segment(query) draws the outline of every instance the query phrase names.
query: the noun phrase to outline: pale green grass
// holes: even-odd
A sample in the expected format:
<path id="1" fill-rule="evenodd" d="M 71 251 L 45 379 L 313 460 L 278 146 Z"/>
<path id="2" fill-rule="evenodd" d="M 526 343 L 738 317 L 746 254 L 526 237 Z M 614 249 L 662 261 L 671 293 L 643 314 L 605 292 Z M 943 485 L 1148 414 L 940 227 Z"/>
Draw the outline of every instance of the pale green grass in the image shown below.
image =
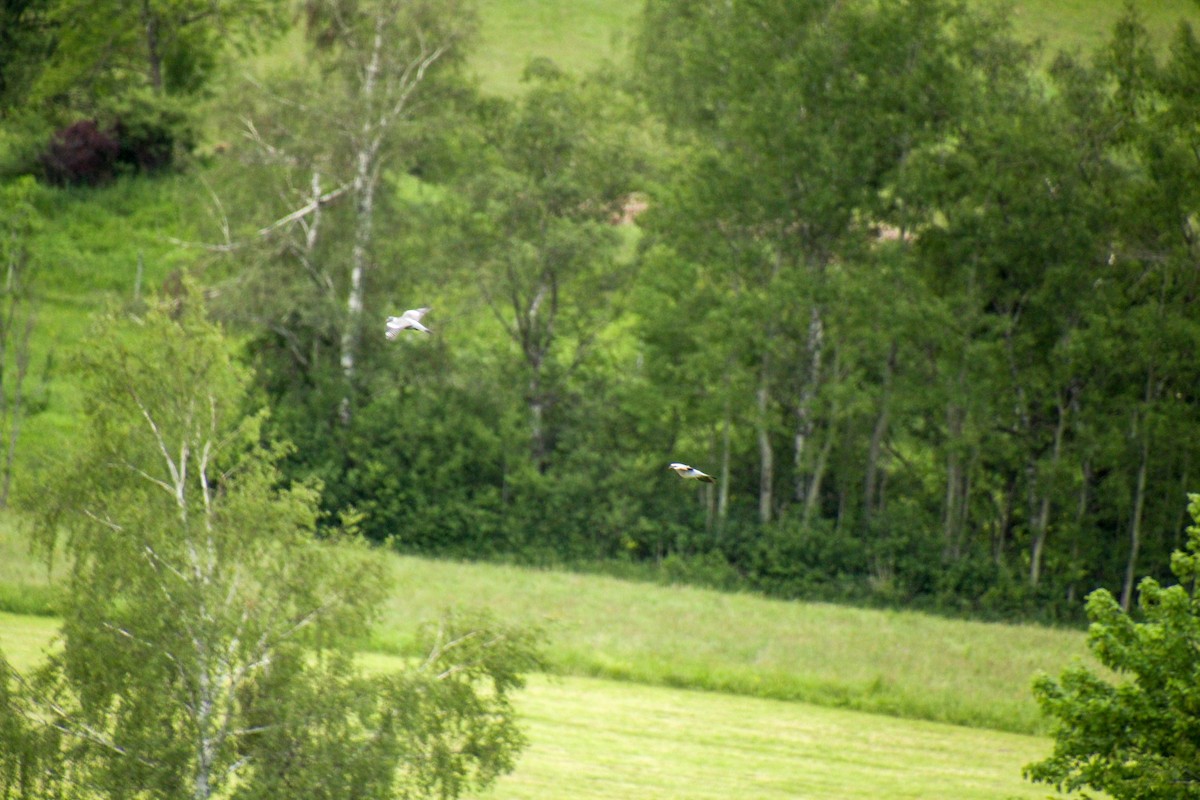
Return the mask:
<path id="1" fill-rule="evenodd" d="M 0 612 L 0 652 L 16 669 L 25 670 L 43 661 L 51 645 L 52 637 L 59 631 L 60 622 L 56 618 L 10 614 L 6 612 Z"/>
<path id="2" fill-rule="evenodd" d="M 1088 56 L 1111 39 L 1114 24 L 1125 11 L 1125 0 L 1021 0 L 1012 4 L 1011 17 L 1016 31 L 1024 40 L 1041 40 L 1049 57 L 1062 50 Z M 1200 21 L 1200 7 L 1192 0 L 1135 0 L 1135 6 L 1153 41 L 1163 48 L 1172 39 L 1181 20 L 1188 20 L 1195 27 Z M 980 4 L 992 0 L 975 0 Z"/>
<path id="3" fill-rule="evenodd" d="M 623 64 L 640 20 L 643 3 L 635 0 L 481 0 L 480 39 L 468 60 L 488 91 L 509 96 L 521 89 L 520 76 L 530 58 L 545 57 L 574 72 L 583 73 L 605 60 Z M 1011 4 L 1010 16 L 1018 36 L 1027 41 L 1042 41 L 1047 58 L 1062 50 L 1090 54 L 1110 38 L 1114 24 L 1124 10 L 1124 0 L 1019 0 Z M 1153 40 L 1161 46 L 1170 40 L 1182 18 L 1200 23 L 1200 10 L 1192 0 L 1136 0 L 1136 5 Z M 978 6 L 996 6 L 995 0 L 975 0 Z"/>
<path id="4" fill-rule="evenodd" d="M 531 742 L 512 775 L 503 777 L 484 797 L 500 800 L 603 800 L 621 798 L 644 800 L 725 800 L 729 798 L 829 800 L 931 798 L 970 800 L 1046 797 L 1047 790 L 1022 781 L 1020 767 L 1049 754 L 1049 739 L 905 720 L 803 704 L 579 678 L 555 680 L 537 679 L 515 700 Z"/>
<path id="5" fill-rule="evenodd" d="M 529 60 L 536 57 L 550 58 L 561 67 L 577 74 L 584 73 L 606 60 L 619 64 L 623 61 L 642 8 L 640 0 L 621 2 L 615 0 L 482 0 L 480 4 L 480 41 L 471 55 L 469 62 L 487 91 L 510 96 L 521 88 L 520 78 Z"/>
<path id="6" fill-rule="evenodd" d="M 804 704 L 580 678 L 534 677 L 514 701 L 530 743 L 514 770 L 481 796 L 495 800 L 723 800 L 727 798 L 841 800 L 860 798 L 954 798 L 958 800 L 993 800 L 1044 797 L 1047 791 L 1021 781 L 1020 766 L 1047 755 L 1049 739 L 891 718 Z M 57 625 L 54 620 L 0 614 L 0 648 L 16 667 L 26 669 L 39 661 Z M 362 661 L 370 669 L 391 669 L 403 666 L 399 658 L 367 654 Z"/>
<path id="7" fill-rule="evenodd" d="M 107 187 L 53 191 L 41 198 L 44 223 L 30 244 L 32 288 L 36 296 L 36 324 L 30 339 L 31 365 L 22 390 L 29 403 L 17 447 L 13 490 L 18 496 L 39 470 L 57 465 L 78 436 L 82 399 L 69 363 L 71 353 L 86 341 L 97 314 L 115 303 L 131 304 L 136 290 L 145 296 L 160 292 L 165 276 L 195 260 L 195 252 L 180 248 L 172 239 L 194 239 L 197 197 L 206 198 L 202 181 L 194 174 L 166 175 L 153 180 L 121 179 Z M 139 256 L 142 264 L 139 287 Z"/>
<path id="8" fill-rule="evenodd" d="M 62 574 L 61 559 L 52 574 L 46 564 L 34 558 L 30 551 L 28 539 L 24 531 L 19 528 L 17 516 L 9 512 L 0 512 L 0 608 L 23 613 L 45 613 L 54 609 L 56 592 L 52 584 L 53 577 Z"/>
<path id="9" fill-rule="evenodd" d="M 373 550 L 366 557 L 385 559 L 393 588 L 369 647 L 382 653 L 411 654 L 417 626 L 438 617 L 450 607 L 487 610 L 502 620 L 545 629 L 549 666 L 553 672 L 816 703 L 906 717 L 1028 733 L 1042 731 L 1044 722 L 1030 692 L 1031 677 L 1040 672 L 1056 674 L 1077 660 L 1096 668 L 1081 631 L 955 620 L 912 612 L 867 609 L 770 599 L 760 596 L 503 565 L 462 563 L 398 556 L 386 550 Z M 42 567 L 33 561 L 12 518 L 0 516 L 0 607 L 24 612 L 52 610 L 53 586 Z"/>
<path id="10" fill-rule="evenodd" d="M 1054 675 L 1077 660 L 1094 666 L 1082 632 L 1029 625 L 995 624 L 947 619 L 913 612 L 870 610 L 815 603 L 792 602 L 688 587 L 629 582 L 601 576 L 398 557 L 393 558 L 394 589 L 376 638 L 376 646 L 391 652 L 407 652 L 415 625 L 438 615 L 447 605 L 489 609 L 502 619 L 545 626 L 552 668 L 561 672 L 811 702 L 903 716 L 1022 732 L 1040 732 L 1043 721 L 1029 690 L 1032 676 L 1041 670 Z"/>

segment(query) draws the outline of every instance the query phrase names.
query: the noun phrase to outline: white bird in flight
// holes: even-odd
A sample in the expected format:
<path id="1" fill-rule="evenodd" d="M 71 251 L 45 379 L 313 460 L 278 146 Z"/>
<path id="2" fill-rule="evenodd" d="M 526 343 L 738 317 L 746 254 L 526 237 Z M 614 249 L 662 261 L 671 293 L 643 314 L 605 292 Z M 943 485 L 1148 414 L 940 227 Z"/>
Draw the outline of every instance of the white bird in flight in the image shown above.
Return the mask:
<path id="1" fill-rule="evenodd" d="M 693 479 L 708 483 L 714 483 L 715 479 L 711 476 L 689 465 L 678 462 L 673 462 L 668 467 L 676 472 L 682 479 Z"/>
<path id="2" fill-rule="evenodd" d="M 386 337 L 390 340 L 395 339 L 402 330 L 410 328 L 426 333 L 430 333 L 429 329 L 421 324 L 420 320 L 430 310 L 429 306 L 420 308 L 408 310 L 399 316 L 387 316 L 387 324 Z"/>

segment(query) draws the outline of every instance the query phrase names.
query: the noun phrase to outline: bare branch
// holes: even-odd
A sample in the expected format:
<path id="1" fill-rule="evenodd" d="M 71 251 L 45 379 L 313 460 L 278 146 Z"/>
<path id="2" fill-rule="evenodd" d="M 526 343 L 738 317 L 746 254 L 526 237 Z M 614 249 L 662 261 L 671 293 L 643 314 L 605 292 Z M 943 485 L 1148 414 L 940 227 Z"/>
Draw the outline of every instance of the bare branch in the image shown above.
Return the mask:
<path id="1" fill-rule="evenodd" d="M 258 230 L 257 235 L 264 236 L 281 227 L 314 212 L 323 205 L 341 196 L 351 189 L 354 181 L 349 181 L 332 190 L 321 195 L 300 208 Z"/>

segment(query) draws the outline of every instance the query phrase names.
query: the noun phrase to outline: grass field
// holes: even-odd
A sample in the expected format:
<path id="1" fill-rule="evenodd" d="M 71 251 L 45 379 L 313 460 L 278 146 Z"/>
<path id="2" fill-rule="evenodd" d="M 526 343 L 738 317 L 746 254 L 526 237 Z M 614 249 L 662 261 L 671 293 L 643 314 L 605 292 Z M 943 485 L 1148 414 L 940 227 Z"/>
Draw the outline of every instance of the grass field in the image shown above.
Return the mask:
<path id="1" fill-rule="evenodd" d="M 487 797 L 502 800 L 525 800 L 637 798 L 641 800 L 752 798 L 756 800 L 886 798 L 953 798 L 957 800 L 1046 797 L 1047 791 L 1021 780 L 1020 767 L 1049 753 L 1048 739 L 897 719 L 811 705 L 578 678 L 535 681 L 517 700 L 532 743 L 513 775 L 504 777 Z"/>
<path id="2" fill-rule="evenodd" d="M 1043 723 L 1028 687 L 1037 672 L 1056 674 L 1077 659 L 1095 667 L 1080 631 L 948 619 L 912 612 L 860 609 L 827 604 L 780 601 L 754 595 L 626 581 L 608 577 L 498 565 L 459 563 L 398 556 L 388 551 L 373 551 L 370 557 L 386 560 L 393 588 L 369 648 L 385 654 L 409 654 L 417 627 L 450 607 L 487 610 L 506 621 L 541 626 L 547 634 L 547 658 L 554 673 L 820 704 L 904 717 L 1026 733 L 1041 732 Z M 46 609 L 53 594 L 44 570 L 32 560 L 11 517 L 0 517 L 0 607 L 25 612 Z"/>
<path id="3" fill-rule="evenodd" d="M 480 41 L 469 62 L 486 89 L 499 94 L 512 94 L 520 88 L 520 76 L 531 57 L 546 57 L 574 73 L 583 73 L 607 59 L 619 64 L 625 56 L 642 4 L 637 0 L 626 2 L 610 0 L 486 0 L 480 4 Z"/>
<path id="4" fill-rule="evenodd" d="M 1047 754 L 1051 743 L 1044 738 L 884 717 L 799 703 L 615 682 L 591 678 L 534 676 L 528 688 L 517 695 L 516 704 L 530 742 L 515 771 L 482 796 L 496 800 L 640 800 L 753 798 L 763 800 L 804 797 L 813 800 L 867 798 L 950 798 L 972 800 L 1045 797 L 1046 791 L 1021 781 L 1020 767 Z M 19 669 L 35 664 L 57 626 L 53 619 L 0 614 L 0 647 Z M 397 658 L 375 654 L 362 657 L 368 669 L 397 668 Z"/>
<path id="5" fill-rule="evenodd" d="M 1041 670 L 1054 675 L 1076 660 L 1095 666 L 1080 631 L 948 619 L 912 612 L 859 609 L 826 604 L 781 601 L 748 594 L 732 594 L 690 587 L 628 582 L 607 577 L 479 564 L 462 564 L 391 556 L 395 588 L 374 642 L 383 651 L 404 652 L 416 624 L 449 604 L 488 609 L 505 619 L 543 625 L 548 633 L 550 663 L 559 672 L 816 703 L 914 718 L 1022 732 L 1039 732 L 1044 725 L 1029 689 L 1032 676 Z"/>
<path id="6" fill-rule="evenodd" d="M 1087 55 L 1103 45 L 1111 36 L 1114 24 L 1124 11 L 1125 0 L 1016 0 L 1012 5 L 1011 12 L 1014 28 L 1022 38 L 1030 41 L 1037 40 L 1042 43 L 1048 56 L 1062 50 Z M 1134 6 L 1153 40 L 1163 46 L 1173 37 L 1181 20 L 1189 20 L 1194 27 L 1200 22 L 1200 7 L 1192 0 L 1134 0 Z"/>
<path id="7" fill-rule="evenodd" d="M 628 53 L 643 4 L 640 0 L 485 0 L 480 5 L 481 38 L 469 61 L 487 90 L 500 94 L 511 94 L 519 89 L 521 73 L 531 57 L 545 57 L 572 71 L 581 73 L 608 59 L 619 64 Z M 1125 0 L 1013 0 L 1008 11 L 1016 33 L 1024 40 L 1042 42 L 1047 59 L 1061 50 L 1089 54 L 1109 39 L 1114 24 L 1123 11 Z M 1165 44 L 1174 34 L 1181 18 L 1200 24 L 1200 10 L 1193 0 L 1135 0 L 1135 5 L 1154 41 Z M 977 6 L 995 6 L 995 0 L 973 0 Z"/>

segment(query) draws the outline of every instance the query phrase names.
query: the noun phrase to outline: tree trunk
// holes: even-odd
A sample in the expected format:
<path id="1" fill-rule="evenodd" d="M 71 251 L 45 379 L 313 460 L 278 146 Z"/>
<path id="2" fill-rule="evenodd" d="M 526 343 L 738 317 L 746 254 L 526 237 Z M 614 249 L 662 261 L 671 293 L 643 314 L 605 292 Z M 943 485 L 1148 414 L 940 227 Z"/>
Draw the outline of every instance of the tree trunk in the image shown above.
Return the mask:
<path id="1" fill-rule="evenodd" d="M 1140 547 L 1142 517 L 1143 513 L 1149 453 L 1149 436 L 1143 420 L 1142 444 L 1129 530 L 1130 546 L 1121 597 L 1121 606 L 1126 612 L 1130 610 L 1136 575 L 1137 558 Z"/>
<path id="2" fill-rule="evenodd" d="M 542 390 L 540 367 L 540 361 L 532 366 L 532 372 L 528 385 L 528 396 L 527 403 L 530 415 L 530 457 L 539 473 L 545 473 L 548 466 L 549 447 L 545 427 L 545 414 L 547 403 Z"/>
<path id="3" fill-rule="evenodd" d="M 149 0 L 143 0 L 141 14 L 147 50 L 147 58 L 148 76 L 151 87 L 156 95 L 161 94 L 163 89 L 162 68 L 162 58 L 158 33 L 158 20 L 150 6 Z"/>
<path id="4" fill-rule="evenodd" d="M 731 467 L 731 427 L 732 403 L 728 388 L 728 370 L 726 376 L 726 397 L 721 438 L 721 450 L 719 480 L 716 514 L 718 532 L 720 530 L 727 516 L 728 508 L 730 475 Z"/>
<path id="5" fill-rule="evenodd" d="M 1040 505 L 1034 522 L 1029 581 L 1032 587 L 1036 588 L 1039 583 L 1044 547 L 1047 535 L 1050 504 L 1051 487 L 1047 488 L 1042 480 Z M 1056 474 L 1061 452 L 1067 417 L 1067 406 L 1060 397 L 1058 404 L 1058 418 L 1055 430 L 1050 475 Z"/>
<path id="6" fill-rule="evenodd" d="M 835 427 L 831 424 L 826 437 L 813 468 L 811 477 L 808 483 L 808 490 L 804 500 L 802 519 L 803 525 L 807 526 L 811 520 L 818 504 L 823 480 L 829 457 L 836 434 Z"/>
<path id="7" fill-rule="evenodd" d="M 757 392 L 758 430 L 758 441 L 760 461 L 759 518 L 761 523 L 765 524 L 771 521 L 773 509 L 774 457 L 769 428 L 769 355 L 764 353 L 760 373 L 760 382 Z"/>
<path id="8" fill-rule="evenodd" d="M 889 424 L 890 402 L 898 344 L 893 340 L 888 357 L 885 362 L 882 390 L 879 409 L 869 442 L 864 485 L 863 512 L 864 522 L 869 522 L 872 514 L 878 506 L 876 502 L 880 451 Z"/>
<path id="9" fill-rule="evenodd" d="M 1081 466 L 1081 482 L 1069 558 L 1072 571 L 1071 581 L 1068 587 L 1067 600 L 1069 605 L 1073 605 L 1076 599 L 1077 585 L 1077 580 L 1074 574 L 1075 567 L 1079 560 L 1079 550 L 1088 503 L 1088 494 L 1091 478 L 1091 469 L 1089 463 L 1085 460 Z"/>
<path id="10" fill-rule="evenodd" d="M 805 464 L 806 449 L 815 427 L 813 407 L 821 375 L 823 340 L 823 323 L 819 308 L 814 304 L 811 313 L 806 344 L 806 348 L 809 358 L 807 376 L 802 385 L 795 407 L 796 424 L 794 436 L 794 476 L 793 499 L 797 502 L 805 502 L 810 491 L 809 484 L 812 478 L 806 475 Z"/>
<path id="11" fill-rule="evenodd" d="M 962 464 L 959 450 L 963 427 L 962 410 L 952 403 L 947 408 L 947 431 L 946 482 L 943 513 L 943 547 L 946 554 L 953 557 L 957 555 L 956 549 L 957 545 L 959 516 L 958 503 L 962 478 Z"/>
<path id="12" fill-rule="evenodd" d="M 352 412 L 352 384 L 355 371 L 358 342 L 361 334 L 365 276 L 373 222 L 374 196 L 378 175 L 377 157 L 381 132 L 375 131 L 375 90 L 380 71 L 383 46 L 385 17 L 381 12 L 376 17 L 371 55 L 365 68 L 360 95 L 364 111 L 360 140 L 355 158 L 355 173 L 352 188 L 355 199 L 355 231 L 346 304 L 347 314 L 341 340 L 340 362 L 346 384 L 339 415 L 343 424 L 349 424 Z"/>

